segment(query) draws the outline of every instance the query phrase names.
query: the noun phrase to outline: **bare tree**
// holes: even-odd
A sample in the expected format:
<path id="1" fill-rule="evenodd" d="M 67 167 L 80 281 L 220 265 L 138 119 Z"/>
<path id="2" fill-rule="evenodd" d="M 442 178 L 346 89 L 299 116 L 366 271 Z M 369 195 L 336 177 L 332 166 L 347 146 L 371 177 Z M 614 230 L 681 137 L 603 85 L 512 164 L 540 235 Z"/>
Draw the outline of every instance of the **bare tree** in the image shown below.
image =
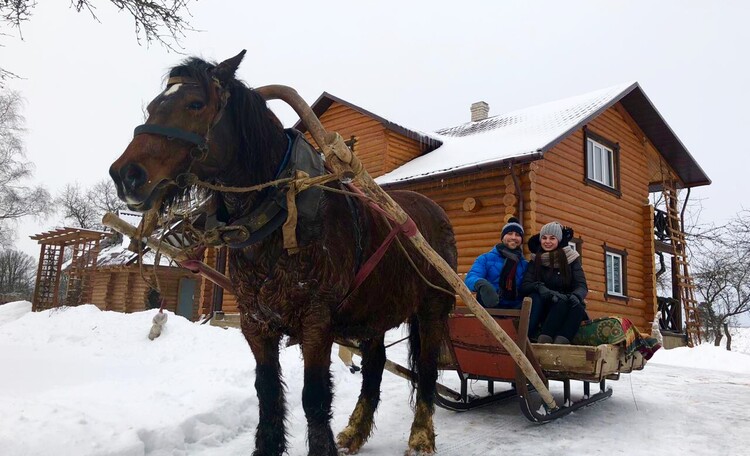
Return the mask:
<path id="1" fill-rule="evenodd" d="M 11 297 L 15 299 L 30 299 L 33 289 L 35 277 L 36 262 L 33 257 L 19 251 L 7 249 L 8 250 L 0 250 L 0 294 Z"/>
<path id="2" fill-rule="evenodd" d="M 56 195 L 55 202 L 66 224 L 86 229 L 107 230 L 101 223 L 103 216 L 106 212 L 115 212 L 126 207 L 118 197 L 114 184 L 111 179 L 102 179 L 86 190 L 77 183 L 68 184 Z M 117 233 L 106 241 L 102 246 L 123 242 L 120 233 Z"/>
<path id="3" fill-rule="evenodd" d="M 118 197 L 116 188 L 113 181 L 109 178 L 105 178 L 95 183 L 88 191 L 87 195 L 93 206 L 96 210 L 100 218 L 107 212 L 111 212 L 115 213 L 119 210 L 125 209 L 126 205 Z"/>
<path id="4" fill-rule="evenodd" d="M 86 229 L 97 229 L 99 226 L 99 217 L 93 201 L 89 197 L 88 192 L 84 191 L 78 183 L 67 184 L 58 194 L 55 198 L 55 204 L 59 209 L 67 224 Z"/>
<path id="5" fill-rule="evenodd" d="M 12 240 L 14 236 L 13 222 L 22 217 L 29 215 L 46 215 L 50 209 L 50 196 L 46 189 L 40 186 L 31 186 L 24 183 L 33 175 L 33 165 L 26 160 L 23 148 L 24 119 L 21 114 L 22 100 L 19 94 L 13 91 L 1 91 L 0 96 L 0 245 L 8 245 Z"/>
<path id="6" fill-rule="evenodd" d="M 174 45 L 179 46 L 179 42 L 185 31 L 191 30 L 191 26 L 185 17 L 190 15 L 188 5 L 191 0 L 106 0 L 112 5 L 120 11 L 126 11 L 133 19 L 136 37 L 140 44 L 143 38 L 148 43 L 157 42 L 174 51 Z M 37 0 L 0 0 L 0 22 L 17 30 L 19 37 L 23 38 L 21 30 L 24 23 L 31 20 L 34 9 L 37 5 Z M 87 11 L 95 20 L 99 21 L 95 4 L 103 4 L 105 0 L 70 0 L 70 5 L 76 12 Z M 18 76 L 0 67 L 0 87 L 3 80 Z"/>
<path id="7" fill-rule="evenodd" d="M 715 346 L 720 346 L 723 336 L 727 338 L 727 349 L 731 350 L 731 334 L 728 326 L 740 315 L 750 312 L 750 239 L 750 213 L 742 210 L 724 229 L 716 232 L 713 239 L 702 243 L 698 249 L 700 253 L 694 256 L 694 276 L 697 290 L 703 301 L 700 306 L 701 317 L 704 328 L 709 337 L 713 337 Z"/>

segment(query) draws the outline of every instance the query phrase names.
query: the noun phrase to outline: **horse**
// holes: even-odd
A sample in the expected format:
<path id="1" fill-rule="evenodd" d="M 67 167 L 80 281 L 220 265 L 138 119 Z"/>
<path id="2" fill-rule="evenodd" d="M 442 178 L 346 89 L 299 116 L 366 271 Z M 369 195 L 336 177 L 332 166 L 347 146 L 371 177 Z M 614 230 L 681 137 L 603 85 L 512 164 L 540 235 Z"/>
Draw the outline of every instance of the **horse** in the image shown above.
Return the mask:
<path id="1" fill-rule="evenodd" d="M 343 193 L 344 185 L 338 180 L 299 193 L 295 200 L 299 215 L 293 232 L 299 244 L 295 250 L 284 248 L 283 221 L 289 210 L 283 193 L 270 186 L 258 192 L 237 193 L 224 190 L 230 187 L 256 186 L 279 178 L 287 170 L 292 142 L 303 150 L 296 159 L 308 162 L 308 172 L 319 175 L 323 159 L 297 130 L 285 129 L 261 95 L 234 76 L 236 72 L 245 51 L 218 64 L 192 56 L 169 70 L 166 89 L 154 98 L 147 107 L 147 119 L 109 171 L 121 198 L 132 211 L 160 210 L 186 192 L 186 185 L 179 182 L 186 174 L 219 187 L 210 192 L 217 202 L 217 220 L 229 226 L 261 227 L 242 241 L 229 241 L 229 273 L 238 302 L 242 332 L 256 360 L 255 385 L 259 403 L 259 418 L 256 430 L 254 456 L 281 456 L 287 450 L 285 385 L 279 362 L 280 345 L 285 336 L 300 343 L 304 366 L 302 401 L 308 427 L 308 450 L 310 456 L 330 456 L 357 453 L 372 433 L 385 362 L 384 332 L 408 322 L 409 364 L 415 374 L 410 402 L 414 412 L 406 455 L 429 455 L 436 451 L 433 419 L 438 357 L 448 315 L 455 304 L 455 294 L 446 293 L 447 283 L 407 241 L 401 249 L 390 247 L 360 286 L 353 285 L 361 265 L 375 253 L 392 228 L 366 201 Z M 362 358 L 360 395 L 346 427 L 334 439 L 331 427 L 333 391 L 330 367 L 333 340 L 358 340 Z M 424 237 L 455 271 L 457 260 L 454 232 L 445 211 L 427 197 L 407 190 L 388 193 L 414 221 Z"/>

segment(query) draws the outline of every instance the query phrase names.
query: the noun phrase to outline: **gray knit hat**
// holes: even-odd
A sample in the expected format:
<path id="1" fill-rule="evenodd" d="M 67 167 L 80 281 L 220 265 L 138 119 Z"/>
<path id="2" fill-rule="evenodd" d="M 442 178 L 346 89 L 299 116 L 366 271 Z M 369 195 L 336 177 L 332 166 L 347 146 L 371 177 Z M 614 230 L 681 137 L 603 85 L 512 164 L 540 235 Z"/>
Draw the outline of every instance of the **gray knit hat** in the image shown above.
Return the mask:
<path id="1" fill-rule="evenodd" d="M 562 241 L 562 227 L 560 223 L 556 221 L 553 221 L 543 226 L 539 232 L 540 238 L 545 235 L 554 236 L 558 241 Z"/>

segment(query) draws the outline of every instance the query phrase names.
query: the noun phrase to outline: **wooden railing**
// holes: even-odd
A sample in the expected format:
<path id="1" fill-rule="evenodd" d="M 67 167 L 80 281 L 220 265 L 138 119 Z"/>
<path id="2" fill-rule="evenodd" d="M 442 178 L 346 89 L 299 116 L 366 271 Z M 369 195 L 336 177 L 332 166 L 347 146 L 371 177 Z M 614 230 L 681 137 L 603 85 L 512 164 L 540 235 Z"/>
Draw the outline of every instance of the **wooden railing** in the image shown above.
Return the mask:
<path id="1" fill-rule="evenodd" d="M 682 314 L 682 309 L 679 300 L 674 298 L 661 297 L 657 297 L 660 329 L 664 331 L 683 333 Z"/>

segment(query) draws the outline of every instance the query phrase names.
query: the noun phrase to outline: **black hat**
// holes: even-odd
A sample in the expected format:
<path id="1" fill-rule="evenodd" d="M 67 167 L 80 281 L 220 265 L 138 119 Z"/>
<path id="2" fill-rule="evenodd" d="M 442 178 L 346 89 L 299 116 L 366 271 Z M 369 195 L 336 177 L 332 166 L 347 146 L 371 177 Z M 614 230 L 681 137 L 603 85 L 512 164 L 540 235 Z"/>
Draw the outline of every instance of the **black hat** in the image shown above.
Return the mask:
<path id="1" fill-rule="evenodd" d="M 522 237 L 524 236 L 524 231 L 522 226 L 517 218 L 511 217 L 508 221 L 504 226 L 501 232 L 501 240 L 507 233 L 511 232 L 515 232 Z"/>

